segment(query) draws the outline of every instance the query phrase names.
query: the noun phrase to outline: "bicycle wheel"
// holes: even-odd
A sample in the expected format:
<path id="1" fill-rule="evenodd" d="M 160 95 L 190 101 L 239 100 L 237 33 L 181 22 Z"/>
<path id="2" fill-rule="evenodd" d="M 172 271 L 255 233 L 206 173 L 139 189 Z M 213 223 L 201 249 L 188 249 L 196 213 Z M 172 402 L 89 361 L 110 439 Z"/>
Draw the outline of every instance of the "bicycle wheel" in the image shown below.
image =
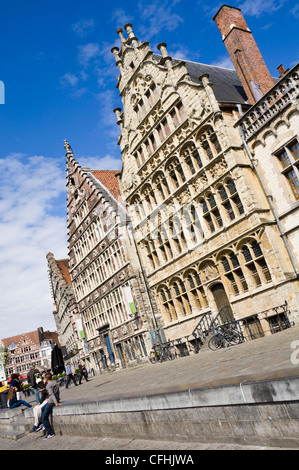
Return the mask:
<path id="1" fill-rule="evenodd" d="M 208 343 L 209 348 L 214 351 L 220 349 L 222 346 L 223 348 L 223 341 L 221 337 L 214 335 L 216 336 L 211 337 Z"/>
<path id="2" fill-rule="evenodd" d="M 156 357 L 155 353 L 151 353 L 149 357 L 150 362 L 153 364 L 157 363 L 156 362 Z"/>
<path id="3" fill-rule="evenodd" d="M 242 342 L 242 338 L 241 335 L 236 331 L 232 330 L 226 334 L 226 339 L 230 344 L 234 345 L 238 344 Z"/>
<path id="4" fill-rule="evenodd" d="M 175 358 L 175 354 L 173 350 L 171 349 L 173 348 L 169 348 L 168 350 L 168 354 L 167 355 L 169 360 L 174 360 Z"/>

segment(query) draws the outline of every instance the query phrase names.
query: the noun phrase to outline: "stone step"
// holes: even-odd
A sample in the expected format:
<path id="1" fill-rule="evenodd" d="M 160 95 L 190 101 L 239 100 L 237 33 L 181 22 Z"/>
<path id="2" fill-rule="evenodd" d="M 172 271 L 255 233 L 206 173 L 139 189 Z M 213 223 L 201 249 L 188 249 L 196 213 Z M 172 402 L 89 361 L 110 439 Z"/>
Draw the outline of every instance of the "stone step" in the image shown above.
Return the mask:
<path id="1" fill-rule="evenodd" d="M 8 439 L 17 440 L 25 436 L 25 432 L 15 431 L 7 431 L 9 430 L 1 432 L 0 433 L 0 438 Z"/>
<path id="2" fill-rule="evenodd" d="M 3 432 L 7 430 L 11 430 L 15 431 L 20 430 L 18 431 L 26 432 L 29 428 L 28 422 L 19 420 L 20 421 L 16 421 L 4 423 L 0 423 L 0 432 Z"/>

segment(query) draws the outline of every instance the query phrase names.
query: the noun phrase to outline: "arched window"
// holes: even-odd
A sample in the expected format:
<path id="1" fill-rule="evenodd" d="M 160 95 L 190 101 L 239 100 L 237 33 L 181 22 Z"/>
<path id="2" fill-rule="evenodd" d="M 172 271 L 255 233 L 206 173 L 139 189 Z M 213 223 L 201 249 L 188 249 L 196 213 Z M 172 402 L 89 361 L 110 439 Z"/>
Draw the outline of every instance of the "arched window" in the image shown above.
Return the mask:
<path id="1" fill-rule="evenodd" d="M 244 209 L 236 188 L 234 181 L 231 178 L 222 185 L 218 187 L 218 191 L 221 199 L 222 200 L 222 204 L 228 216 L 229 220 L 233 220 L 236 217 L 244 213 Z"/>
<path id="2" fill-rule="evenodd" d="M 208 161 L 210 161 L 222 151 L 218 138 L 215 132 L 212 127 L 209 127 L 202 131 L 198 137 L 202 148 Z"/>
<path id="3" fill-rule="evenodd" d="M 224 269 L 225 276 L 228 280 L 234 294 L 237 295 L 241 292 L 245 292 L 249 289 L 243 272 L 240 265 L 237 255 L 232 252 L 227 255 L 221 257 L 221 262 Z"/>
<path id="4" fill-rule="evenodd" d="M 271 281 L 271 275 L 266 262 L 261 248 L 258 242 L 255 240 L 250 243 L 244 245 L 242 249 L 242 253 L 244 258 L 246 268 L 249 270 L 256 286 L 258 287 L 263 283 Z"/>
<path id="5" fill-rule="evenodd" d="M 158 231 L 157 234 L 158 244 L 158 248 L 161 254 L 164 261 L 168 261 L 169 259 L 173 258 L 173 255 L 166 229 L 163 225 L 162 225 Z"/>
<path id="6" fill-rule="evenodd" d="M 170 191 L 169 188 L 165 174 L 161 173 L 158 173 L 160 174 L 154 176 L 153 180 L 155 187 L 156 187 L 161 200 L 163 200 L 169 196 L 170 195 Z"/>
<path id="7" fill-rule="evenodd" d="M 182 184 L 186 181 L 186 180 L 181 163 L 180 163 L 178 158 L 175 158 L 167 165 L 166 170 L 168 173 L 172 184 L 174 189 L 176 189 Z"/>
<path id="8" fill-rule="evenodd" d="M 162 307 L 162 312 L 164 317 L 166 317 L 166 320 L 170 322 L 175 320 L 177 319 L 177 315 L 171 293 L 170 289 L 166 286 L 163 286 L 160 290 L 159 292 L 160 296 L 160 300 Z"/>
<path id="9" fill-rule="evenodd" d="M 223 222 L 213 194 L 209 193 L 206 198 L 201 200 L 200 203 L 202 208 L 203 216 L 203 217 L 210 232 L 214 232 L 217 228 L 219 228 L 223 226 Z"/>
<path id="10" fill-rule="evenodd" d="M 179 279 L 179 280 L 174 281 L 172 285 L 173 295 L 174 298 L 177 311 L 183 316 L 185 316 L 191 314 L 191 309 L 190 300 L 189 300 L 183 280 Z"/>
<path id="11" fill-rule="evenodd" d="M 175 247 L 178 253 L 180 253 L 186 248 L 187 244 L 185 236 L 180 219 L 179 217 L 175 215 L 170 220 L 169 224 L 169 228 L 170 236 L 173 241 L 175 245 Z"/>
<path id="12" fill-rule="evenodd" d="M 207 297 L 206 297 L 204 289 L 202 285 L 200 277 L 198 273 L 194 271 L 192 271 L 187 275 L 188 289 L 190 292 L 191 296 L 191 300 L 193 300 L 193 303 L 195 307 L 199 309 L 206 308 L 208 305 Z"/>
<path id="13" fill-rule="evenodd" d="M 194 242 L 195 243 L 199 242 L 200 238 L 203 238 L 203 232 L 198 215 L 196 208 L 194 204 L 191 204 L 191 206 L 184 207 L 183 210 L 186 232 L 188 234 L 187 237 L 193 245 Z"/>
<path id="14" fill-rule="evenodd" d="M 144 242 L 144 247 L 147 254 L 147 257 L 149 261 L 150 266 L 154 269 L 158 267 L 159 267 L 159 262 L 157 254 L 157 252 L 154 240 L 150 238 Z"/>
<path id="15" fill-rule="evenodd" d="M 190 172 L 192 175 L 194 174 L 203 166 L 202 163 L 198 150 L 193 142 L 191 142 L 184 147 L 182 154 L 188 167 Z"/>
<path id="16" fill-rule="evenodd" d="M 157 202 L 155 194 L 155 192 L 152 186 L 148 185 L 146 187 L 142 189 L 142 193 L 147 207 L 147 213 L 149 213 L 153 210 L 156 205 L 157 207 Z"/>

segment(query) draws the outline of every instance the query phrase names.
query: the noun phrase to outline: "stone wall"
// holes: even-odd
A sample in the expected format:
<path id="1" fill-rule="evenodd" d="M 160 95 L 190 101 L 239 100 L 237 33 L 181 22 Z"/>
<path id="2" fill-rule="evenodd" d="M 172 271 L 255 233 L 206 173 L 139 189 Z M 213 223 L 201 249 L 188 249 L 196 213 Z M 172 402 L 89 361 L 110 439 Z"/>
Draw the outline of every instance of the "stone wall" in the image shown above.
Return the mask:
<path id="1" fill-rule="evenodd" d="M 69 435 L 82 435 L 82 428 L 85 436 L 138 438 L 187 441 L 191 447 L 193 442 L 217 442 L 292 448 L 299 448 L 299 395 L 298 391 L 299 377 L 295 377 L 265 381 L 243 383 L 220 387 L 196 389 L 173 393 L 91 403 L 66 404 L 54 409 L 53 423 L 56 434 Z M 33 410 L 26 410 L 25 414 L 28 420 Z"/>

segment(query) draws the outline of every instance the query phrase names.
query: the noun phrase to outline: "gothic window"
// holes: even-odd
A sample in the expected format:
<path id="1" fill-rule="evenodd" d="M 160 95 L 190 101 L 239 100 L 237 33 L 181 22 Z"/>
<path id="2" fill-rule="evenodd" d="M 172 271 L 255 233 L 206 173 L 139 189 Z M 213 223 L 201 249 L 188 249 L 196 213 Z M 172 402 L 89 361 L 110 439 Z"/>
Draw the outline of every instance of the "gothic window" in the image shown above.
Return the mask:
<path id="1" fill-rule="evenodd" d="M 182 316 L 185 316 L 191 314 L 191 310 L 190 301 L 187 294 L 185 285 L 182 279 L 178 279 L 180 280 L 176 280 L 172 283 L 172 287 L 173 297 L 175 301 L 176 309 Z"/>
<path id="2" fill-rule="evenodd" d="M 152 84 L 149 89 L 145 92 L 145 95 L 147 99 L 149 106 L 152 107 L 155 103 L 157 96 L 157 91 L 155 83 L 152 83 Z"/>
<path id="3" fill-rule="evenodd" d="M 287 145 L 281 150 L 275 154 L 280 163 L 282 169 L 281 172 L 287 180 L 290 187 L 294 195 L 295 199 L 299 199 L 299 144 L 297 140 Z"/>
<path id="4" fill-rule="evenodd" d="M 185 118 L 185 111 L 182 103 L 180 101 L 179 103 L 175 105 L 173 109 L 169 113 L 171 120 L 172 123 L 175 128 L 179 126 L 179 125 Z"/>
<path id="5" fill-rule="evenodd" d="M 237 295 L 241 292 L 245 292 L 249 289 L 243 272 L 240 266 L 239 260 L 236 254 L 230 252 L 230 254 L 222 257 L 221 262 L 224 269 L 225 275 L 231 287 L 233 294 Z"/>
<path id="6" fill-rule="evenodd" d="M 144 201 L 145 201 L 147 206 L 148 212 L 151 212 L 153 209 L 157 204 L 156 195 L 155 197 L 155 192 L 152 187 L 153 186 L 147 186 L 143 191 Z"/>
<path id="7" fill-rule="evenodd" d="M 202 162 L 199 153 L 197 149 L 193 143 L 191 143 L 183 149 L 183 156 L 191 174 L 195 174 L 202 166 Z"/>
<path id="8" fill-rule="evenodd" d="M 153 241 L 150 237 L 145 243 L 145 248 L 147 253 L 147 257 L 149 261 L 150 266 L 154 269 L 159 266 L 159 263 L 156 249 L 154 239 Z"/>
<path id="9" fill-rule="evenodd" d="M 193 203 L 190 207 L 184 207 L 183 209 L 185 225 L 186 230 L 188 234 L 189 239 L 192 243 L 196 243 L 200 240 L 199 239 L 203 237 L 203 233 L 196 208 Z"/>
<path id="10" fill-rule="evenodd" d="M 217 136 L 215 132 L 212 128 L 209 128 L 200 134 L 199 139 L 208 161 L 212 160 L 214 157 L 218 155 L 221 151 L 222 150 Z"/>
<path id="11" fill-rule="evenodd" d="M 174 241 L 177 252 L 180 253 L 186 248 L 187 244 L 184 232 L 182 226 L 181 222 L 178 216 L 174 216 L 170 221 L 170 235 L 172 240 Z"/>
<path id="12" fill-rule="evenodd" d="M 159 175 L 154 177 L 154 183 L 157 189 L 161 200 L 163 200 L 169 196 L 170 192 L 169 188 L 165 174 L 161 173 Z"/>
<path id="13" fill-rule="evenodd" d="M 138 168 L 139 168 L 144 164 L 145 160 L 145 158 L 142 146 L 140 146 L 136 151 L 134 155 L 135 158 L 137 163 Z"/>
<path id="14" fill-rule="evenodd" d="M 244 256 L 245 265 L 251 275 L 254 282 L 257 287 L 263 283 L 271 281 L 271 275 L 266 262 L 261 248 L 259 243 L 254 240 L 254 241 L 243 246 L 242 250 L 243 258 Z"/>
<path id="15" fill-rule="evenodd" d="M 216 155 L 220 153 L 221 151 L 221 147 L 217 137 L 216 133 L 214 133 L 210 135 L 210 141 L 212 145 L 213 150 Z"/>
<path id="16" fill-rule="evenodd" d="M 173 257 L 172 249 L 171 248 L 169 239 L 167 235 L 167 232 L 164 226 L 161 226 L 159 231 L 157 232 L 158 246 L 160 252 L 162 256 L 163 261 L 167 261 Z"/>
<path id="17" fill-rule="evenodd" d="M 167 118 L 166 118 L 161 122 L 161 126 L 164 133 L 166 139 L 169 135 L 170 135 L 171 131 L 169 126 Z"/>
<path id="18" fill-rule="evenodd" d="M 162 306 L 163 313 L 166 318 L 169 322 L 173 321 L 177 319 L 177 314 L 174 305 L 174 301 L 173 301 L 170 289 L 166 286 L 163 286 L 160 290 L 160 299 Z"/>
<path id="19" fill-rule="evenodd" d="M 183 171 L 183 169 L 180 162 L 179 162 L 178 158 L 176 158 L 173 160 L 167 165 L 166 170 L 170 176 L 170 180 L 175 190 L 176 189 L 180 186 L 180 185 L 186 181 L 185 175 Z"/>
<path id="20" fill-rule="evenodd" d="M 195 272 L 191 271 L 187 276 L 188 287 L 188 291 L 190 291 L 191 297 L 193 301 L 194 306 L 199 309 L 208 307 L 208 302 L 205 293 L 204 289 L 202 285 L 200 277 L 198 273 L 194 271 Z"/>
<path id="21" fill-rule="evenodd" d="M 132 202 L 130 206 L 131 211 L 134 213 L 132 215 L 134 219 L 136 215 L 136 217 L 138 222 L 142 220 L 145 216 L 145 212 L 141 201 L 139 197 L 140 196 L 136 196 Z M 133 212 L 132 210 L 133 208 Z"/>
<path id="22" fill-rule="evenodd" d="M 213 194 L 209 193 L 206 198 L 201 200 L 200 203 L 202 208 L 203 216 L 203 217 L 210 232 L 214 232 L 217 228 L 219 228 L 223 226 L 223 222 L 218 208 Z"/>
<path id="23" fill-rule="evenodd" d="M 232 179 L 230 179 L 225 182 L 225 184 L 218 187 L 218 191 L 221 199 L 222 200 L 222 204 L 228 216 L 229 220 L 234 220 L 236 216 L 238 216 L 244 213 L 244 209 L 235 185 Z"/>

